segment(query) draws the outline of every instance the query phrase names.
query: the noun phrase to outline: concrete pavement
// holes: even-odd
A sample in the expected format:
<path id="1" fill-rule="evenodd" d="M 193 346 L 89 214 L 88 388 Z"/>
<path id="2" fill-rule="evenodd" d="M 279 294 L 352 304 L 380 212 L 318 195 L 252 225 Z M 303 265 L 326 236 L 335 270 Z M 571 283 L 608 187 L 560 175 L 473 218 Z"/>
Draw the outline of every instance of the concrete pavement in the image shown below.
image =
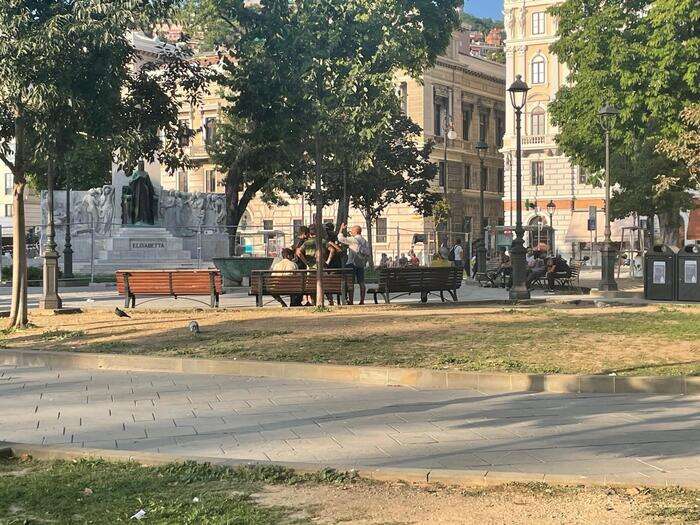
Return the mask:
<path id="1" fill-rule="evenodd" d="M 533 394 L 517 393 L 491 395 L 471 390 L 419 390 L 410 388 L 372 387 L 348 384 L 222 376 L 94 371 L 0 366 L 0 441 L 165 453 L 181 455 L 280 462 L 316 463 L 320 466 L 449 469 L 478 474 L 501 472 L 596 477 L 638 483 L 700 484 L 700 397 L 678 396 Z"/>

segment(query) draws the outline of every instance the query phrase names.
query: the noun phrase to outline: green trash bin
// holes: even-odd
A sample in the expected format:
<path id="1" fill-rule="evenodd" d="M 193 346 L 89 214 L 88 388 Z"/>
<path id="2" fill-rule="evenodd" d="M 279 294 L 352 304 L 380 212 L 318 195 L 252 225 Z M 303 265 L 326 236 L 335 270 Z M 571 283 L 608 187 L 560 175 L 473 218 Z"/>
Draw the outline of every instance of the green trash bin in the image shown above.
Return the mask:
<path id="1" fill-rule="evenodd" d="M 677 254 L 677 300 L 684 301 L 700 302 L 700 282 L 699 278 L 700 260 L 700 245 L 688 245 Z"/>
<path id="2" fill-rule="evenodd" d="M 663 245 L 656 245 L 645 255 L 644 292 L 645 298 L 651 300 L 660 300 L 671 301 L 676 299 L 676 254 L 669 246 Z"/>

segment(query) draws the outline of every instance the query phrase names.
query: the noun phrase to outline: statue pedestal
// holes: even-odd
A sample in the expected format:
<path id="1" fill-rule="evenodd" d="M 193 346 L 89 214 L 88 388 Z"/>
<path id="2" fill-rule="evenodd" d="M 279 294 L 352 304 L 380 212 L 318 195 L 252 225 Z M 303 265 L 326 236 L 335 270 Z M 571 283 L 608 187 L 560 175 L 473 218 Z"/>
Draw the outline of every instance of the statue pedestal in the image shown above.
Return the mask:
<path id="1" fill-rule="evenodd" d="M 104 248 L 95 253 L 95 273 L 99 274 L 110 273 L 120 269 L 192 268 L 196 268 L 198 261 L 195 254 L 184 248 L 184 239 L 175 236 L 165 228 L 153 226 L 125 226 L 114 230 L 111 237 L 104 240 Z"/>

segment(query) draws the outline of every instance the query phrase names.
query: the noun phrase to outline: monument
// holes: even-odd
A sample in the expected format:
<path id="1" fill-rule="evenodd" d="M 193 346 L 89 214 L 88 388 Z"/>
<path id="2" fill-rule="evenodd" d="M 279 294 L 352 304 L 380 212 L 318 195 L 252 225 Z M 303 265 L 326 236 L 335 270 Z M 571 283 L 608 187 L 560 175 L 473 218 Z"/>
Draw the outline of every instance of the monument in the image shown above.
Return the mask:
<path id="1" fill-rule="evenodd" d="M 118 170 L 112 176 L 112 184 L 88 190 L 71 192 L 71 225 L 74 268 L 79 273 L 109 274 L 118 269 L 137 268 L 193 268 L 210 265 L 211 258 L 228 255 L 228 238 L 225 227 L 226 214 L 225 195 L 195 192 L 191 193 L 161 189 L 156 176 L 155 184 L 141 161 L 130 176 Z M 66 197 L 64 191 L 54 191 L 55 207 L 56 238 L 59 252 L 63 249 L 66 220 Z M 48 196 L 42 192 L 42 224 L 47 225 L 45 200 Z"/>
<path id="2" fill-rule="evenodd" d="M 144 225 L 155 225 L 155 220 L 157 207 L 155 193 L 150 177 L 144 168 L 144 161 L 139 161 L 137 170 L 134 171 L 129 179 L 129 185 L 123 188 L 122 201 L 122 210 L 123 224 Z"/>

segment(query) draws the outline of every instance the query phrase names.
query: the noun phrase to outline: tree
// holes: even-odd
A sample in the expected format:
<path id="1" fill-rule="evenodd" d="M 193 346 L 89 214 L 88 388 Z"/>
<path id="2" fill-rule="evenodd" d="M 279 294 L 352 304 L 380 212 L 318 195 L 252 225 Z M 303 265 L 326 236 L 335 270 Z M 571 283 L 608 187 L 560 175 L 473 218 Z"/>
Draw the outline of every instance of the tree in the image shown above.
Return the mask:
<path id="1" fill-rule="evenodd" d="M 21 0 L 0 4 L 0 71 L 4 80 L 0 95 L 0 158 L 10 169 L 14 177 L 13 256 L 13 287 L 10 326 L 21 327 L 27 325 L 24 195 L 28 174 L 40 175 L 46 167 L 47 187 L 52 188 L 58 166 L 64 166 L 78 155 L 82 135 L 89 141 L 106 141 L 126 164 L 133 165 L 137 158 L 158 158 L 168 165 L 181 164 L 185 159 L 177 148 L 179 136 L 188 132 L 179 126 L 176 93 L 194 94 L 202 85 L 203 79 L 198 66 L 186 58 L 180 48 L 164 51 L 160 59 L 153 62 L 140 63 L 129 33 L 152 25 L 167 14 L 172 1 L 162 0 L 73 1 L 67 0 Z"/>
<path id="2" fill-rule="evenodd" d="M 603 3 L 593 0 L 568 0 L 550 10 L 559 20 L 559 40 L 551 47 L 561 61 L 567 64 L 571 72 L 567 86 L 562 88 L 550 108 L 553 123 L 559 127 L 558 143 L 562 149 L 576 163 L 591 171 L 601 170 L 604 162 L 603 134 L 597 121 L 596 110 L 608 101 L 621 109 L 620 117 L 611 134 L 612 160 L 611 179 L 621 187 L 613 194 L 612 211 L 614 216 L 621 217 L 633 211 L 650 216 L 658 214 L 665 243 L 677 244 L 681 210 L 690 205 L 688 190 L 695 186 L 686 167 L 659 151 L 655 146 L 663 139 L 671 137 L 678 131 L 680 110 L 700 96 L 699 39 L 697 28 L 699 14 L 696 3 L 689 0 L 677 2 L 670 0 L 613 0 Z"/>
<path id="3" fill-rule="evenodd" d="M 317 239 L 321 242 L 323 191 L 323 171 L 327 164 L 338 165 L 333 145 L 354 139 L 353 133 L 361 133 L 369 141 L 388 125 L 391 115 L 386 112 L 371 115 L 376 127 L 359 129 L 356 124 L 362 121 L 362 112 L 372 107 L 372 98 L 390 90 L 392 75 L 402 69 L 417 77 L 435 62 L 437 55 L 445 49 L 458 22 L 455 0 L 411 0 L 407 3 L 394 0 L 297 0 L 262 0 L 259 5 L 248 5 L 236 0 L 196 0 L 218 27 L 228 24 L 229 30 L 217 43 L 223 46 L 224 76 L 219 82 L 225 86 L 230 107 L 224 112 L 231 127 L 228 139 L 219 143 L 218 159 L 227 176 L 228 205 L 238 208 L 232 217 L 241 217 L 247 197 L 264 188 L 269 194 L 307 184 L 315 188 Z M 317 298 L 323 300 L 319 266 Z M 267 157 L 272 159 L 268 166 L 261 166 Z"/>
<path id="4" fill-rule="evenodd" d="M 672 138 L 662 140 L 658 145 L 658 150 L 666 155 L 673 160 L 684 164 L 693 178 L 696 186 L 700 185 L 700 104 L 694 104 L 687 107 L 682 111 L 680 116 L 683 126 L 676 135 Z"/>

